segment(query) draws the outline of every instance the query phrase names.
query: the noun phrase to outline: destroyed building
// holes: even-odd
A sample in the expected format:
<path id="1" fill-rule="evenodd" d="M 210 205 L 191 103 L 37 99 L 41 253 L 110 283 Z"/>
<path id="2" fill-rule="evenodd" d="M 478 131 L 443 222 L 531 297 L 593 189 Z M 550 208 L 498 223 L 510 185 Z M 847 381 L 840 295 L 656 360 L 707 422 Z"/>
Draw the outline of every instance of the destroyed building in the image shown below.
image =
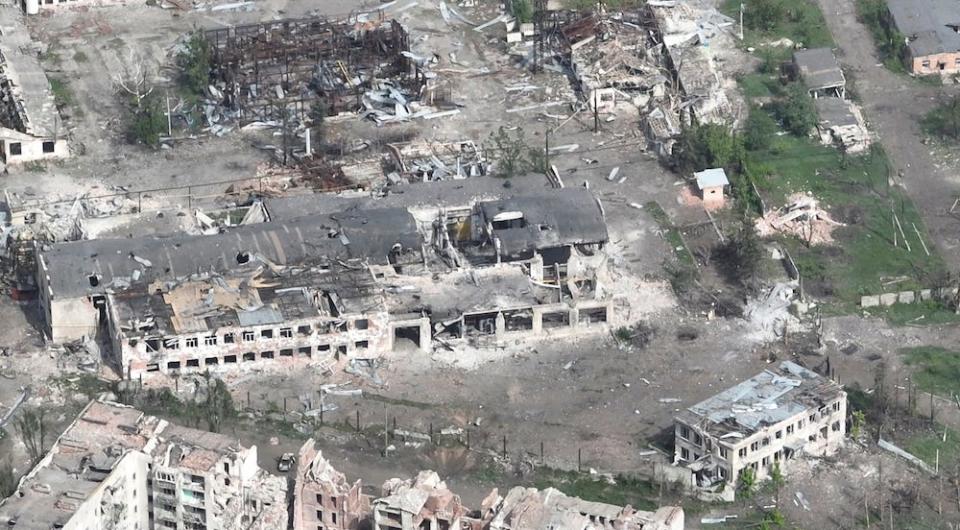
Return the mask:
<path id="1" fill-rule="evenodd" d="M 601 206 L 589 190 L 580 188 L 532 192 L 490 200 L 466 199 L 454 193 L 447 203 L 401 207 L 373 201 L 380 208 L 355 205 L 340 211 L 228 228 L 219 235 L 83 241 L 49 245 L 38 252 L 38 285 L 49 336 L 57 342 L 95 336 L 108 337 L 116 366 L 126 378 L 149 374 L 231 370 L 240 367 L 267 367 L 278 364 L 326 365 L 347 357 L 376 357 L 392 351 L 399 338 L 429 351 L 435 342 L 501 342 L 544 333 L 559 335 L 599 330 L 617 320 L 612 281 L 602 249 L 608 238 Z"/>
<path id="2" fill-rule="evenodd" d="M 535 530 L 551 528 L 570 530 L 595 530 L 606 529 L 629 530 L 683 530 L 685 522 L 683 510 L 678 507 L 663 507 L 654 512 L 638 511 L 629 506 L 623 507 L 571 497 L 553 488 L 538 490 L 534 488 L 514 487 L 502 498 L 495 489 L 483 504 L 482 517 L 484 530 Z"/>
<path id="3" fill-rule="evenodd" d="M 790 66 L 790 75 L 795 79 L 801 80 L 813 98 L 818 98 L 826 96 L 845 99 L 845 76 L 839 63 L 834 55 L 832 50 L 827 47 L 795 51 L 793 55 L 793 61 Z"/>
<path id="4" fill-rule="evenodd" d="M 839 384 L 791 361 L 784 361 L 775 369 L 767 370 L 681 412 L 675 419 L 675 464 L 690 471 L 694 487 L 722 490 L 725 485 L 736 486 L 743 470 L 750 469 L 758 480 L 767 477 L 775 465 L 789 470 L 788 462 L 802 454 L 820 456 L 833 454 L 843 445 L 846 429 L 846 393 Z"/>
<path id="5" fill-rule="evenodd" d="M 864 152 L 870 145 L 871 139 L 860 110 L 854 102 L 836 98 L 830 97 L 826 98 L 818 98 L 814 102 L 818 117 L 817 132 L 822 144 L 827 145 L 834 145 L 848 153 L 853 154 Z"/>
<path id="6" fill-rule="evenodd" d="M 415 478 L 406 480 L 393 478 L 383 484 L 381 497 L 374 500 L 372 505 L 373 509 L 374 530 L 453 530 L 461 528 L 461 520 L 467 513 L 458 495 L 451 492 L 437 474 L 432 471 L 421 471 Z"/>
<path id="7" fill-rule="evenodd" d="M 427 78 L 409 58 L 408 33 L 398 21 L 365 16 L 346 20 L 329 20 L 321 17 L 279 20 L 206 31 L 205 35 L 212 48 L 212 94 L 216 104 L 206 106 L 208 125 L 214 125 L 222 121 L 233 120 L 243 125 L 259 122 L 286 123 L 289 119 L 301 124 L 317 114 L 333 116 L 344 112 L 351 113 L 364 109 L 364 99 L 372 91 L 385 94 L 395 112 L 410 113 L 406 99 L 418 100 Z M 404 107 L 399 112 L 394 105 Z"/>
<path id="8" fill-rule="evenodd" d="M 919 75 L 940 74 L 956 74 L 960 71 L 960 4 L 955 0 L 887 0 L 890 17 L 889 23 L 906 39 L 906 55 L 904 59 L 909 72 Z"/>
<path id="9" fill-rule="evenodd" d="M 298 450 L 293 497 L 293 529 L 312 530 L 322 528 L 328 530 L 357 530 L 369 517 L 371 510 L 371 498 L 362 493 L 361 481 L 350 484 L 343 473 L 338 472 L 315 446 L 315 441 L 311 438 Z"/>
<path id="10" fill-rule="evenodd" d="M 0 49 L 0 152 L 7 164 L 17 164 L 34 161 L 66 157 L 69 153 L 66 135 L 49 81 L 38 59 L 39 52 L 33 43 L 17 9 L 11 5 L 0 7 L 0 21 L 5 29 Z"/>
<path id="11" fill-rule="evenodd" d="M 258 467 L 256 446 L 244 447 L 227 436 L 178 426 L 129 407 L 110 402 L 92 401 L 53 445 L 47 454 L 21 481 L 14 495 L 0 502 L 0 522 L 7 528 L 18 530 L 109 528 L 133 528 L 222 529 L 243 528 L 273 530 L 287 526 L 286 480 L 268 474 Z"/>

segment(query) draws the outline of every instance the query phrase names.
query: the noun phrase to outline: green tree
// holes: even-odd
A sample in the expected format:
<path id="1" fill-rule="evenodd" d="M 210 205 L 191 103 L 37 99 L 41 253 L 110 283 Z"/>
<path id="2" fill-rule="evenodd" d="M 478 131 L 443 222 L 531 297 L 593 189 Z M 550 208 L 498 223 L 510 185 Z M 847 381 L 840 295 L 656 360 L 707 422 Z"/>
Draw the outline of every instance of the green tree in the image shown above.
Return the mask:
<path id="1" fill-rule="evenodd" d="M 13 472 L 13 469 L 9 461 L 0 462 L 0 499 L 6 498 L 12 495 L 16 491 L 17 485 L 17 480 Z"/>
<path id="2" fill-rule="evenodd" d="M 213 432 L 219 432 L 225 419 L 232 419 L 236 414 L 231 394 L 222 380 L 210 377 L 208 372 L 205 377 L 207 381 L 207 393 L 206 398 L 200 407 L 201 411 L 201 415 L 207 419 L 209 430 Z"/>
<path id="3" fill-rule="evenodd" d="M 779 461 L 771 468 L 770 475 L 770 479 L 771 487 L 774 489 L 777 505 L 781 504 L 780 503 L 781 491 L 785 484 L 785 479 L 780 466 Z"/>
<path id="4" fill-rule="evenodd" d="M 751 29 L 763 31 L 768 31 L 773 29 L 784 20 L 787 14 L 787 9 L 784 0 L 753 0 L 744 5 L 744 25 Z"/>
<path id="5" fill-rule="evenodd" d="M 47 427 L 44 408 L 25 408 L 19 417 L 15 419 L 14 424 L 18 434 L 27 451 L 32 463 L 35 464 L 43 457 L 45 450 L 46 431 Z"/>
<path id="6" fill-rule="evenodd" d="M 756 486 L 756 476 L 752 468 L 746 467 L 740 471 L 738 482 L 738 490 L 743 499 L 749 499 L 754 493 Z"/>
<path id="7" fill-rule="evenodd" d="M 543 172 L 546 168 L 546 156 L 541 149 L 530 147 L 526 141 L 523 129 L 518 127 L 512 133 L 501 125 L 496 132 L 490 134 L 485 150 L 491 158 L 495 158 L 497 162 L 496 169 L 499 176 L 508 178 L 530 172 Z"/>
<path id="8" fill-rule="evenodd" d="M 182 73 L 182 80 L 185 87 L 194 94 L 203 94 L 209 85 L 212 59 L 212 48 L 203 31 L 198 29 L 192 32 L 186 43 L 184 50 L 176 57 Z"/>
<path id="9" fill-rule="evenodd" d="M 151 94 L 142 100 L 139 107 L 131 110 L 129 133 L 130 141 L 151 146 L 158 146 L 161 135 L 167 132 L 167 119 L 163 106 L 158 96 Z"/>
<path id="10" fill-rule="evenodd" d="M 750 150 L 763 150 L 769 147 L 774 136 L 778 129 L 777 123 L 766 111 L 759 107 L 753 106 L 750 110 L 744 127 L 743 136 L 745 147 Z"/>
<path id="11" fill-rule="evenodd" d="M 528 23 L 533 21 L 534 11 L 531 0 L 512 0 L 511 4 L 511 9 L 512 13 L 520 23 Z"/>
<path id="12" fill-rule="evenodd" d="M 744 157 L 744 147 L 742 138 L 722 124 L 707 124 L 684 128 L 673 150 L 673 164 L 678 171 L 684 174 L 689 174 L 709 168 L 719 167 L 738 172 Z"/>
<path id="13" fill-rule="evenodd" d="M 797 136 L 806 136 L 817 123 L 816 111 L 813 102 L 806 87 L 797 81 L 788 85 L 786 89 L 786 99 L 777 105 L 777 114 L 786 130 Z"/>
<path id="14" fill-rule="evenodd" d="M 921 123 L 923 130 L 929 134 L 952 140 L 960 140 L 960 96 L 954 95 L 930 111 L 922 118 Z"/>
<path id="15" fill-rule="evenodd" d="M 729 272 L 732 277 L 744 285 L 749 285 L 755 280 L 760 268 L 764 253 L 761 241 L 750 218 L 744 217 L 742 221 L 742 227 L 738 233 L 730 239 L 725 250 L 726 264 Z"/>
<path id="16" fill-rule="evenodd" d="M 862 432 L 863 427 L 866 422 L 866 418 L 865 413 L 861 410 L 856 410 L 852 412 L 851 419 L 851 427 L 850 434 L 852 438 L 857 439 L 859 438 Z"/>

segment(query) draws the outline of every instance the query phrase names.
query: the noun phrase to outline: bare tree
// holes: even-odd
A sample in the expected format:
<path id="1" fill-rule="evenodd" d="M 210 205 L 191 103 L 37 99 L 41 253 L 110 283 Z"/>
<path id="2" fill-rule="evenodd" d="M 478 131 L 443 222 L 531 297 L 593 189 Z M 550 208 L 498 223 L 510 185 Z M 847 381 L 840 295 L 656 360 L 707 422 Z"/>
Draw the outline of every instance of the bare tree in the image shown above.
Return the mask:
<path id="1" fill-rule="evenodd" d="M 19 436 L 25 447 L 33 463 L 38 462 L 43 456 L 45 449 L 46 426 L 45 421 L 45 410 L 41 408 L 35 409 L 25 409 L 21 415 L 15 421 L 15 426 Z"/>
<path id="2" fill-rule="evenodd" d="M 128 60 L 121 65 L 121 70 L 112 78 L 118 93 L 130 95 L 136 103 L 136 107 L 140 109 L 144 99 L 152 93 L 155 88 L 155 74 L 153 69 L 146 65 L 145 60 L 131 49 Z"/>

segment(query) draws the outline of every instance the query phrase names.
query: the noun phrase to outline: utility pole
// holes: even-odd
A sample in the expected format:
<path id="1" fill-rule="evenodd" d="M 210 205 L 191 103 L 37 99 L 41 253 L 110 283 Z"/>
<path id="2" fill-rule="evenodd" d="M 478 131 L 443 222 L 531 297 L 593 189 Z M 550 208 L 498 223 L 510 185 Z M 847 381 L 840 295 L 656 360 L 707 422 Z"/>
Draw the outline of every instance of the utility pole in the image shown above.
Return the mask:
<path id="1" fill-rule="evenodd" d="M 743 17 L 744 9 L 744 5 L 741 1 L 739 8 L 739 20 L 740 24 L 739 33 L 739 38 L 742 42 L 744 39 L 744 28 Z"/>
<path id="2" fill-rule="evenodd" d="M 549 175 L 550 167 L 550 143 L 549 139 L 550 135 L 550 130 L 548 126 L 545 131 L 545 149 L 544 153 L 545 155 L 544 164 L 545 168 L 545 172 Z"/>

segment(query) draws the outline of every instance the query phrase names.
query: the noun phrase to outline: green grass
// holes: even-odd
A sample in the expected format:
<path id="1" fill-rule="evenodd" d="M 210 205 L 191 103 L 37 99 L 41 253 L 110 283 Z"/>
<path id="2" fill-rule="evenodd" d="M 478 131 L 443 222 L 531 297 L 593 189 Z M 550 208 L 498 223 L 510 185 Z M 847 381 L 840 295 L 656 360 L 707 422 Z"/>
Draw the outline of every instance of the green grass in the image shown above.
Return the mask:
<path id="1" fill-rule="evenodd" d="M 776 20 L 772 28 L 768 30 L 757 30 L 747 27 L 744 31 L 744 45 L 749 46 L 756 46 L 783 38 L 788 38 L 795 43 L 802 43 L 806 48 L 823 47 L 835 47 L 834 41 L 827 26 L 822 12 L 813 0 L 793 0 L 781 2 L 787 7 L 783 16 Z M 724 0 L 721 5 L 721 12 L 737 20 L 739 19 L 739 10 L 742 2 L 748 10 L 750 4 L 741 0 Z"/>
<path id="2" fill-rule="evenodd" d="M 941 469 L 945 468 L 952 469 L 960 460 L 960 433 L 952 429 L 946 428 L 946 443 L 942 438 L 945 428 L 941 425 L 937 425 L 933 432 L 916 435 L 906 442 L 904 449 L 926 462 L 929 466 L 934 467 L 937 461 L 937 454 L 939 450 L 939 461 Z"/>
<path id="3" fill-rule="evenodd" d="M 534 487 L 541 489 L 552 487 L 557 489 L 568 495 L 578 497 L 586 501 L 601 502 L 621 506 L 630 505 L 637 509 L 644 510 L 655 510 L 657 506 L 656 500 L 658 491 L 655 485 L 650 482 L 635 478 L 622 475 L 618 475 L 615 479 L 615 484 L 611 484 L 605 478 L 579 473 L 548 469 L 543 469 L 538 471 L 534 481 Z"/>
<path id="4" fill-rule="evenodd" d="M 776 76 L 758 73 L 743 76 L 738 80 L 745 97 L 749 99 L 756 98 L 767 98 L 775 96 L 780 90 L 780 84 Z"/>
<path id="5" fill-rule="evenodd" d="M 887 291 L 882 282 L 887 277 L 907 276 L 915 280 L 898 284 L 899 290 L 927 287 L 928 280 L 946 269 L 939 255 L 926 256 L 913 230 L 913 223 L 924 237 L 928 247 L 933 247 L 917 210 L 902 189 L 888 186 L 889 163 L 884 152 L 877 145 L 867 154 L 843 158 L 835 148 L 820 145 L 811 139 L 785 135 L 776 138 L 767 150 L 751 153 L 752 158 L 763 161 L 773 172 L 761 188 L 768 207 L 783 206 L 788 195 L 798 192 L 809 192 L 821 201 L 821 205 L 836 212 L 841 207 L 857 221 L 833 231 L 837 245 L 809 248 L 796 237 L 783 239 L 807 279 L 822 281 L 829 284 L 837 301 L 852 310 L 863 294 L 877 294 Z M 893 210 L 897 213 L 913 251 L 893 246 Z"/>
<path id="6" fill-rule="evenodd" d="M 648 211 L 660 227 L 664 234 L 664 238 L 673 250 L 680 264 L 687 267 L 695 268 L 695 261 L 693 256 L 686 245 L 681 234 L 672 223 L 669 217 L 659 204 L 655 201 L 651 201 L 644 204 L 644 209 Z"/>
<path id="7" fill-rule="evenodd" d="M 890 323 L 894 325 L 932 325 L 951 324 L 960 322 L 960 316 L 941 302 L 936 300 L 909 304 L 896 304 L 880 310 L 883 317 Z"/>
<path id="8" fill-rule="evenodd" d="M 918 347 L 901 349 L 900 353 L 904 356 L 904 363 L 913 368 L 912 379 L 923 392 L 932 392 L 947 397 L 960 393 L 960 352 L 945 349 L 931 346 Z"/>
<path id="9" fill-rule="evenodd" d="M 65 107 L 73 104 L 74 100 L 73 94 L 67 82 L 61 79 L 55 78 L 50 78 L 50 86 L 54 97 L 55 103 L 58 107 Z"/>

